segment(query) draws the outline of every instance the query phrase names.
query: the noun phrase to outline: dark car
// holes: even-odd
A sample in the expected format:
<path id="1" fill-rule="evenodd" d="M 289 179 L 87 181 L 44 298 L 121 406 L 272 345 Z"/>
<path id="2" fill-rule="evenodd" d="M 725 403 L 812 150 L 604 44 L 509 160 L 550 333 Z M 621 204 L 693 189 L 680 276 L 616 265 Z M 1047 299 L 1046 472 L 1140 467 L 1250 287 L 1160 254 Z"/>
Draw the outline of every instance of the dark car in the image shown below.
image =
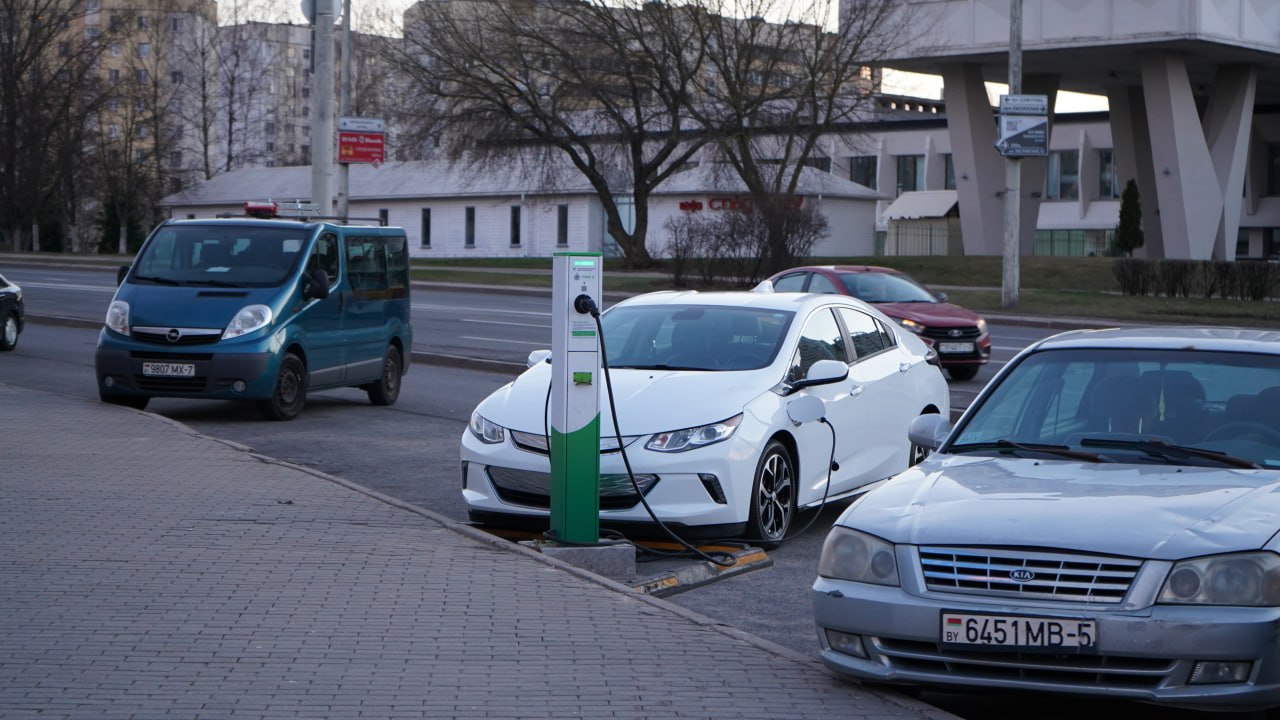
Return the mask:
<path id="1" fill-rule="evenodd" d="M 24 325 L 24 309 L 23 294 L 21 288 L 0 276 L 0 351 L 10 351 L 15 348 Z"/>
<path id="2" fill-rule="evenodd" d="M 953 380 L 971 380 L 990 358 L 991 343 L 985 320 L 972 311 L 948 302 L 945 294 L 931 291 L 907 275 L 891 268 L 872 266 L 810 266 L 790 269 L 779 273 L 768 279 L 774 291 L 828 293 L 850 295 L 872 304 L 907 329 L 916 334 L 937 351 L 941 363 Z"/>

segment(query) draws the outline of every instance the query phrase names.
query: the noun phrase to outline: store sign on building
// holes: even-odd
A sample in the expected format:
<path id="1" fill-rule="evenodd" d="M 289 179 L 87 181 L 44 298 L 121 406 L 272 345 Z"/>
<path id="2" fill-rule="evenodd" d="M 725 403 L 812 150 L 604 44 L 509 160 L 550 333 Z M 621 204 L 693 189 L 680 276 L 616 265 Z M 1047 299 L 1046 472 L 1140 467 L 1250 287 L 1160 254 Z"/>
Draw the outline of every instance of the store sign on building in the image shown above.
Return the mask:
<path id="1" fill-rule="evenodd" d="M 379 119 L 361 118 L 339 118 L 338 133 L 338 163 L 366 163 L 381 164 L 385 158 L 385 122 Z"/>

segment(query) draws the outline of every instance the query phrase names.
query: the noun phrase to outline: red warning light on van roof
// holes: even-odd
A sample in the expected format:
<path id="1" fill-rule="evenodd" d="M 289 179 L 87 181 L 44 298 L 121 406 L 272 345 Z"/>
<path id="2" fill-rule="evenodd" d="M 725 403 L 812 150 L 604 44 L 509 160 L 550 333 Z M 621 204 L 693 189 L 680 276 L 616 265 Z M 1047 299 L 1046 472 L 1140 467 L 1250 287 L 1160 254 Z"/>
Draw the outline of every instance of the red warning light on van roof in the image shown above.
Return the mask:
<path id="1" fill-rule="evenodd" d="M 246 216 L 269 219 L 277 216 L 278 212 L 278 207 L 277 203 L 270 201 L 246 201 L 244 204 L 244 212 Z"/>

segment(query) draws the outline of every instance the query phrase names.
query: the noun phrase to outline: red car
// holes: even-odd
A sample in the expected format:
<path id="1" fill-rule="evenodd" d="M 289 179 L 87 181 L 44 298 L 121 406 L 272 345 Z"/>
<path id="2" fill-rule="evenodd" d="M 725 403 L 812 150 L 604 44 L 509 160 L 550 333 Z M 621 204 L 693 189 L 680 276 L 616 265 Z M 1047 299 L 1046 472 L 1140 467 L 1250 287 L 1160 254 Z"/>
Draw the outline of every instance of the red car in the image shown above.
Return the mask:
<path id="1" fill-rule="evenodd" d="M 907 275 L 891 268 L 872 266 L 810 266 L 790 269 L 776 274 L 767 280 L 776 292 L 812 292 L 850 295 L 872 304 L 936 349 L 942 365 L 953 380 L 971 380 L 990 358 L 991 342 L 985 320 L 973 311 L 947 302 L 946 295 L 929 290 Z"/>

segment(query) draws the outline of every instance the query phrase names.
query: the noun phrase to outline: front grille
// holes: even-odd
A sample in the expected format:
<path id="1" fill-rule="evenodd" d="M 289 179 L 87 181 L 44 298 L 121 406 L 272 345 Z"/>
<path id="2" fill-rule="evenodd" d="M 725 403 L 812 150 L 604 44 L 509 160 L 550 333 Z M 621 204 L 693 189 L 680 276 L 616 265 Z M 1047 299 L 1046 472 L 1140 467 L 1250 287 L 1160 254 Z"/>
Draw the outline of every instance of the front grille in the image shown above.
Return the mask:
<path id="1" fill-rule="evenodd" d="M 176 346 L 213 344 L 221 340 L 222 330 L 201 328 L 178 328 L 134 327 L 131 331 L 131 338 L 143 342 Z M 170 340 L 168 334 L 175 330 L 177 335 L 176 340 Z"/>
<path id="2" fill-rule="evenodd" d="M 497 493 L 504 502 L 532 507 L 550 508 L 551 474 L 539 472 L 490 466 L 485 469 Z M 625 509 L 634 506 L 640 500 L 626 474 L 605 474 L 600 476 L 600 509 Z M 642 492 L 647 495 L 650 490 L 658 481 L 658 476 L 650 474 L 638 474 L 634 477 Z"/>
<path id="3" fill-rule="evenodd" d="M 938 675 L 940 680 L 969 681 L 1017 681 L 1081 687 L 1106 687 L 1143 690 L 1155 688 L 1175 669 L 1176 660 L 1154 657 L 1125 657 L 1083 653 L 1047 653 L 1000 651 L 966 651 L 940 647 L 934 643 L 881 638 L 871 638 L 873 648 L 889 666 L 902 671 Z"/>
<path id="4" fill-rule="evenodd" d="M 133 376 L 136 387 L 142 391 L 161 392 L 198 393 L 204 392 L 207 382 L 207 378 L 203 376 L 185 377 L 154 377 L 137 374 Z"/>
<path id="5" fill-rule="evenodd" d="M 548 455 L 548 439 L 546 435 L 538 433 L 529 433 L 513 430 L 510 431 L 513 443 L 519 448 L 526 451 L 533 452 L 543 455 Z M 601 454 L 618 453 L 618 445 L 616 436 L 606 435 L 600 438 Z M 623 436 L 623 447 L 630 447 L 640 436 L 634 435 L 632 436 Z"/>
<path id="6" fill-rule="evenodd" d="M 1122 557 L 1040 552 L 1014 548 L 921 547 L 918 553 L 928 590 L 989 596 L 1043 599 L 1074 602 L 1121 603 L 1141 566 L 1141 561 Z"/>
<path id="7" fill-rule="evenodd" d="M 922 335 L 933 340 L 945 342 L 950 341 L 975 341 L 982 335 L 977 326 L 957 327 L 940 327 L 928 326 L 922 331 Z"/>
<path id="8" fill-rule="evenodd" d="M 135 360 L 170 362 L 180 362 L 207 361 L 213 358 L 212 353 L 170 352 L 130 351 L 130 357 Z"/>

